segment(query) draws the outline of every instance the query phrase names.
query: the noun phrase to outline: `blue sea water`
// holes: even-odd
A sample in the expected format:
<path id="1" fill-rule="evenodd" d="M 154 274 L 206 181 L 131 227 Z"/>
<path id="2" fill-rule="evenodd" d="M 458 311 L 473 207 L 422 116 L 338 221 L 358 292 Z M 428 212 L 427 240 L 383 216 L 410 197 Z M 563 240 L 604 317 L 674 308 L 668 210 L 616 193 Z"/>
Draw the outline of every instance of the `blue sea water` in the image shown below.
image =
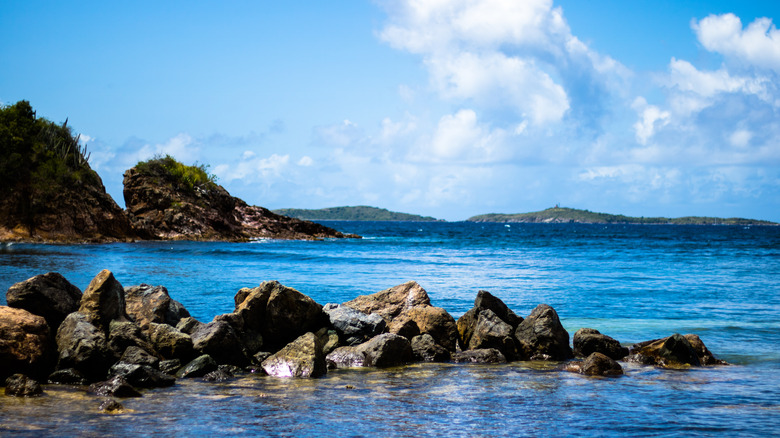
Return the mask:
<path id="1" fill-rule="evenodd" d="M 262 241 L 247 243 L 163 242 L 93 245 L 52 245 L 18 244 L 0 246 L 0 289 L 43 272 L 58 271 L 82 290 L 101 269 L 109 269 L 124 286 L 144 283 L 162 285 L 198 319 L 209 322 L 215 315 L 232 311 L 235 291 L 275 279 L 308 295 L 320 303 L 342 302 L 414 279 L 426 289 L 434 305 L 444 308 L 457 318 L 472 306 L 477 291 L 485 288 L 524 317 L 540 302 L 554 306 L 570 334 L 583 327 L 595 328 L 627 344 L 680 333 L 697 333 L 715 355 L 734 365 L 674 371 L 624 364 L 626 375 L 619 378 L 589 378 L 558 371 L 552 363 L 522 362 L 491 366 L 423 364 L 385 370 L 364 369 L 332 372 L 322 379 L 287 380 L 250 375 L 218 385 L 189 379 L 170 388 L 147 391 L 142 398 L 121 400 L 127 409 L 117 416 L 98 413 L 99 399 L 83 395 L 83 389 L 47 385 L 47 396 L 36 399 L 0 398 L 0 434 L 36 435 L 278 435 L 401 436 L 444 435 L 469 436 L 511 435 L 532 436 L 767 436 L 777 434 L 780 419 L 780 227 L 632 225 L 326 222 L 331 227 L 365 236 L 360 240 Z"/>

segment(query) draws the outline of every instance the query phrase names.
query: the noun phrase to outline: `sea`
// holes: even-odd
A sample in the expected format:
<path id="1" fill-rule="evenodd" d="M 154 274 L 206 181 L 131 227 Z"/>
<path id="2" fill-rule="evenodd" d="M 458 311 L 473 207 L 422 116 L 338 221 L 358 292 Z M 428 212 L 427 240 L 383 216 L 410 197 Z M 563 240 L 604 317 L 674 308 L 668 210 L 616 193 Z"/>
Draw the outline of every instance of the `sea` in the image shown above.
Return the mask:
<path id="1" fill-rule="evenodd" d="M 626 375 L 614 378 L 589 377 L 562 371 L 558 362 L 518 362 L 496 365 L 418 364 L 395 368 L 338 370 L 316 379 L 287 379 L 248 374 L 220 384 L 182 378 L 171 388 L 145 390 L 141 398 L 120 399 L 125 409 L 115 415 L 100 413 L 101 398 L 86 394 L 83 387 L 44 385 L 45 395 L 37 398 L 0 397 L 0 436 L 415 436 L 776 436 L 780 428 L 780 226 L 742 226 L 555 224 L 508 224 L 457 222 L 322 222 L 363 238 L 314 241 L 261 240 L 248 243 L 198 242 L 148 242 L 74 245 L 0 244 L 0 288 L 54 270 L 83 290 L 100 270 L 110 269 L 122 285 L 162 285 L 198 319 L 207 322 L 219 314 L 232 312 L 235 292 L 274 279 L 309 296 L 319 303 L 339 303 L 413 280 L 427 291 L 433 304 L 458 317 L 472 307 L 478 290 L 488 290 L 524 318 L 541 302 L 553 306 L 571 337 L 581 327 L 595 328 L 627 345 L 680 333 L 697 333 L 715 356 L 732 365 L 672 370 L 622 363 Z"/>

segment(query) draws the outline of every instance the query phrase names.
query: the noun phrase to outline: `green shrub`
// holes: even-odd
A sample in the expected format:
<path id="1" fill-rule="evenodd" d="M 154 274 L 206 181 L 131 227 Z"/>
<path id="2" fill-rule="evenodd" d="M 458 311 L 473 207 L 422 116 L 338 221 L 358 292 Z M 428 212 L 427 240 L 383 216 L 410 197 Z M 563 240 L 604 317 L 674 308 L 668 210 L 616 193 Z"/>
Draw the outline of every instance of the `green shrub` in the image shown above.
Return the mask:
<path id="1" fill-rule="evenodd" d="M 149 160 L 140 162 L 135 166 L 139 173 L 145 175 L 164 178 L 183 188 L 190 190 L 200 187 L 208 190 L 216 187 L 216 176 L 208 173 L 209 165 L 197 164 L 190 166 L 182 164 L 169 155 L 157 155 Z"/>

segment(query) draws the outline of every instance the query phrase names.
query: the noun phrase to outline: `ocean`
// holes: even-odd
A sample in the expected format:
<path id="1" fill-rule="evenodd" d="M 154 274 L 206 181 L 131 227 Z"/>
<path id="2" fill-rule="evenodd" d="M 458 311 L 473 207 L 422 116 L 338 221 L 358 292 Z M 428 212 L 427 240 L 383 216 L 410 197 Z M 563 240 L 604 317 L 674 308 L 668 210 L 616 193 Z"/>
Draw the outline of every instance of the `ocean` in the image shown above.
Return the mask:
<path id="1" fill-rule="evenodd" d="M 145 391 L 142 398 L 120 400 L 126 409 L 117 415 L 99 414 L 100 399 L 84 394 L 83 388 L 46 385 L 46 396 L 32 399 L 0 397 L 0 434 L 26 436 L 57 435 L 101 436 L 114 435 L 424 436 L 775 436 L 780 420 L 780 227 L 638 225 L 369 222 L 322 222 L 341 231 L 360 234 L 365 238 L 317 241 L 259 241 L 248 243 L 190 242 L 153 242 L 72 245 L 0 244 L 0 286 L 5 290 L 14 283 L 54 270 L 83 290 L 101 269 L 110 269 L 123 286 L 142 284 L 162 285 L 201 322 L 233 310 L 233 296 L 241 287 L 253 287 L 266 280 L 278 280 L 321 303 L 342 302 L 415 279 L 428 293 L 434 306 L 443 307 L 456 318 L 472 307 L 478 289 L 488 290 L 524 318 L 540 302 L 554 306 L 571 337 L 578 328 L 593 327 L 627 345 L 679 333 L 697 333 L 715 355 L 733 365 L 668 371 L 623 363 L 627 375 L 617 378 L 591 378 L 560 371 L 550 362 L 521 362 L 499 365 L 422 364 L 388 369 L 338 370 L 318 379 L 281 379 L 249 374 L 221 384 L 179 379 L 174 387 Z"/>

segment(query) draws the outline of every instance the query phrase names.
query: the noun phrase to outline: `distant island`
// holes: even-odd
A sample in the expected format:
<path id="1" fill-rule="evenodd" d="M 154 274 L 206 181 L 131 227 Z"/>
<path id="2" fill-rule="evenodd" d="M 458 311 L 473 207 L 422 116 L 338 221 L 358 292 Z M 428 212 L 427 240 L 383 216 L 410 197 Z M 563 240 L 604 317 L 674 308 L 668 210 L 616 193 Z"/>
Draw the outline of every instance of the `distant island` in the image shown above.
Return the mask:
<path id="1" fill-rule="evenodd" d="M 428 222 L 440 221 L 432 217 L 390 211 L 386 209 L 367 206 L 344 206 L 319 209 L 297 209 L 291 208 L 272 210 L 274 213 L 299 219 L 306 220 L 337 220 L 360 221 L 405 221 Z"/>
<path id="2" fill-rule="evenodd" d="M 594 212 L 583 210 L 556 206 L 541 211 L 515 214 L 485 214 L 472 217 L 466 220 L 470 222 L 525 223 L 582 223 L 605 224 L 662 224 L 685 225 L 778 225 L 777 223 L 761 220 L 738 218 L 724 218 L 692 216 L 676 218 L 654 217 L 635 217 Z"/>

